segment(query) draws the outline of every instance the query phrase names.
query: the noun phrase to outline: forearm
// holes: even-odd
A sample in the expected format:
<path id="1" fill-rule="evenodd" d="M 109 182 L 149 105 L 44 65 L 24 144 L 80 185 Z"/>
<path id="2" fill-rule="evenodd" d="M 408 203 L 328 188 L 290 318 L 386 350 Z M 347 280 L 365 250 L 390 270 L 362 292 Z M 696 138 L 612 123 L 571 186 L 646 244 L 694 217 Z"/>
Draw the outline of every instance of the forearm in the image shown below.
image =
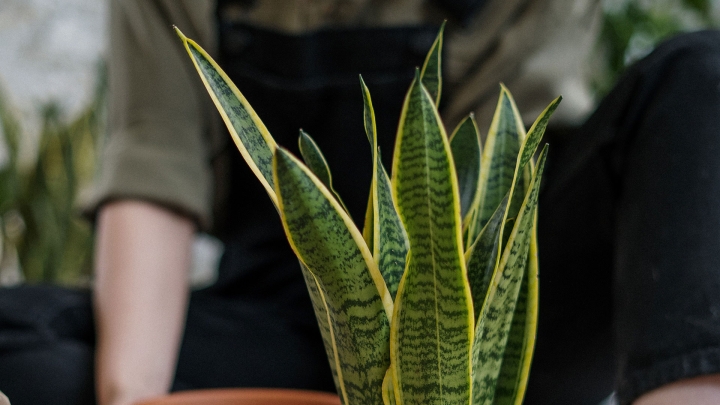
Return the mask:
<path id="1" fill-rule="evenodd" d="M 94 295 L 97 329 L 96 380 L 99 405 L 128 405 L 138 399 L 168 392 L 174 374 L 178 349 L 182 335 L 188 296 L 188 271 L 190 259 L 190 247 L 195 227 L 190 220 L 148 203 L 128 200 L 109 204 L 102 208 L 99 217 L 96 250 L 96 277 Z"/>

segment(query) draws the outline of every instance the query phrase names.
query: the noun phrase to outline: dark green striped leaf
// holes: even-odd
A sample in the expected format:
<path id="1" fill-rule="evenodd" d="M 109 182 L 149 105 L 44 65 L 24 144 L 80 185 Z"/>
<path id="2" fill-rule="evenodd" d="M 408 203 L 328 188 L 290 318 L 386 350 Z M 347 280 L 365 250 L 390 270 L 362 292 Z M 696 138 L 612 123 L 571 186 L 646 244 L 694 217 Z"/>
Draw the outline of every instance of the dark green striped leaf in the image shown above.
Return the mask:
<path id="1" fill-rule="evenodd" d="M 376 156 L 377 150 L 377 142 L 376 125 L 374 113 L 369 95 L 369 91 L 366 92 L 366 86 L 360 74 L 361 89 L 363 96 L 364 105 L 363 118 L 364 126 L 367 137 L 371 147 L 371 151 L 373 162 L 373 173 L 370 191 L 368 199 L 363 230 L 363 237 L 368 246 L 374 247 L 375 220 L 374 216 L 375 184 L 375 179 L 377 172 L 375 166 L 378 159 Z M 367 107 L 369 102 L 370 108 Z"/>
<path id="2" fill-rule="evenodd" d="M 385 281 L 392 298 L 395 298 L 400 280 L 405 269 L 407 253 L 409 249 L 409 244 L 406 233 L 395 206 L 392 195 L 390 180 L 381 161 L 377 143 L 376 123 L 370 93 L 361 76 L 360 78 L 364 104 L 364 119 L 366 132 L 373 152 L 373 176 L 371 184 L 371 194 L 369 206 L 372 210 L 372 214 L 368 213 L 372 219 L 372 245 L 373 256 Z"/>
<path id="3" fill-rule="evenodd" d="M 562 100 L 562 96 L 559 96 L 547 106 L 534 122 L 529 131 L 522 148 L 522 152 L 519 157 L 518 167 L 522 168 L 529 162 L 535 153 L 542 139 L 548 124 L 550 118 Z"/>
<path id="4" fill-rule="evenodd" d="M 563 97 L 558 97 L 550 103 L 540 115 L 536 119 L 523 141 L 518 155 L 516 159 L 515 170 L 510 191 L 510 205 L 507 210 L 505 216 L 505 220 L 516 217 L 520 209 L 520 203 L 525 196 L 529 187 L 532 169 L 532 158 L 536 151 L 542 139 L 549 120 L 551 116 L 561 101 Z M 519 113 L 514 109 L 516 118 L 520 120 Z M 500 238 L 505 241 L 505 236 Z M 504 242 L 501 249 L 504 249 Z"/>
<path id="5" fill-rule="evenodd" d="M 392 309 L 392 302 L 382 277 L 361 235 L 350 218 L 323 184 L 299 161 L 283 149 L 277 147 L 274 162 L 274 177 L 279 210 L 286 233 L 291 246 L 300 260 L 312 273 L 322 294 L 332 329 L 338 368 L 337 373 L 343 387 L 347 405 L 382 404 L 382 382 L 389 365 L 389 314 Z"/>
<path id="6" fill-rule="evenodd" d="M 432 99 L 436 106 L 439 105 L 442 87 L 442 50 L 445 22 L 443 22 L 440 28 L 437 36 L 431 48 L 426 57 L 421 73 L 421 79 L 422 83 L 430 94 Z"/>
<path id="7" fill-rule="evenodd" d="M 472 243 L 496 209 L 500 202 L 512 187 L 516 165 L 521 144 L 525 134 L 522 124 L 515 112 L 516 108 L 512 97 L 505 87 L 501 85 L 501 92 L 495 112 L 483 150 L 479 186 L 479 198 L 474 216 L 469 226 L 468 240 Z M 511 194 L 511 206 L 514 201 Z"/>
<path id="8" fill-rule="evenodd" d="M 214 103 L 221 115 L 238 149 L 251 169 L 258 178 L 270 196 L 272 201 L 277 205 L 272 176 L 272 160 L 276 144 L 263 123 L 245 98 L 225 73 L 209 55 L 194 41 L 184 36 L 180 30 L 175 27 L 176 32 L 181 39 Z"/>
<path id="9" fill-rule="evenodd" d="M 407 257 L 409 249 L 409 242 L 405 230 L 394 205 L 390 180 L 383 166 L 378 163 L 377 178 L 376 184 L 377 204 L 373 204 L 374 210 L 375 232 L 373 240 L 373 251 L 377 253 L 376 260 L 385 280 L 392 298 L 395 299 L 401 278 L 405 270 Z"/>
<path id="10" fill-rule="evenodd" d="M 333 188 L 332 181 L 332 177 L 330 169 L 324 156 L 314 140 L 313 140 L 311 136 L 301 129 L 300 131 L 298 142 L 301 154 L 307 166 L 332 193 L 346 212 L 349 212 L 336 190 Z"/>
<path id="11" fill-rule="evenodd" d="M 454 131 L 450 138 L 450 142 L 453 158 L 458 179 L 460 197 L 461 213 L 461 217 L 464 221 L 475 199 L 479 185 L 479 180 L 481 161 L 481 151 L 480 134 L 475 121 L 473 114 L 471 114 L 461 122 Z"/>
<path id="12" fill-rule="evenodd" d="M 528 268 L 524 282 L 521 290 L 524 294 L 519 295 L 518 306 L 514 317 L 509 339 L 516 340 L 522 339 L 522 351 L 518 353 L 507 353 L 498 382 L 498 391 L 496 398 L 496 404 L 507 404 L 522 405 L 527 385 L 534 350 L 537 331 L 538 303 L 538 269 L 537 246 L 537 213 L 530 247 Z M 521 311 L 519 306 L 525 304 L 524 329 L 522 325 L 522 317 L 517 314 Z M 508 360 L 512 357 L 518 360 Z"/>
<path id="13" fill-rule="evenodd" d="M 373 214 L 374 210 L 373 205 L 373 198 L 372 187 L 369 194 L 364 221 L 363 228 L 363 237 L 365 241 L 368 246 L 374 246 L 374 240 L 373 242 L 374 232 L 374 219 Z"/>
<path id="14" fill-rule="evenodd" d="M 466 252 L 465 255 L 467 264 L 468 278 L 472 294 L 475 322 L 477 322 L 479 316 L 492 278 L 498 261 L 500 245 L 501 227 L 507 206 L 508 196 L 506 196 L 499 205 L 497 209 L 478 236 L 476 240 Z"/>
<path id="15" fill-rule="evenodd" d="M 385 405 L 396 405 L 395 395 L 394 382 L 392 375 L 392 368 L 387 370 L 383 383 L 383 399 Z"/>
<path id="16" fill-rule="evenodd" d="M 306 165 L 328 189 L 332 190 L 332 177 L 327 162 L 319 148 L 311 136 L 301 129 L 299 133 L 298 143 L 300 152 Z"/>
<path id="17" fill-rule="evenodd" d="M 528 260 L 528 269 L 523 278 L 512 322 L 500 372 L 498 377 L 494 405 L 521 405 L 523 400 L 528 378 L 537 327 L 537 268 L 535 259 L 535 267 L 530 263 L 536 255 L 533 242 L 531 245 Z"/>
<path id="18" fill-rule="evenodd" d="M 301 269 L 311 300 L 323 341 L 326 353 L 330 366 L 334 382 L 343 405 L 347 405 L 347 396 L 343 382 L 337 371 L 341 369 L 339 362 L 334 334 L 330 324 L 326 302 L 318 283 L 315 277 L 309 269 L 300 261 Z"/>
<path id="19" fill-rule="evenodd" d="M 495 399 L 497 385 L 508 343 L 514 315 L 523 280 L 525 276 L 532 237 L 534 231 L 535 217 L 540 182 L 547 152 L 546 146 L 541 153 L 535 173 L 532 180 L 530 189 L 526 195 L 514 227 L 495 273 L 477 326 L 473 348 L 473 405 L 492 405 Z M 522 343 L 517 346 L 523 348 Z M 512 342 L 514 346 L 518 342 Z"/>
<path id="20" fill-rule="evenodd" d="M 401 116 L 393 163 L 393 186 L 399 213 L 406 227 L 410 246 L 407 266 L 396 297 L 391 332 L 391 351 L 398 404 L 460 404 L 469 402 L 470 384 L 470 349 L 473 333 L 473 312 L 462 249 L 460 210 L 456 175 L 450 154 L 450 145 L 430 94 L 423 87 L 417 74 L 406 97 Z"/>

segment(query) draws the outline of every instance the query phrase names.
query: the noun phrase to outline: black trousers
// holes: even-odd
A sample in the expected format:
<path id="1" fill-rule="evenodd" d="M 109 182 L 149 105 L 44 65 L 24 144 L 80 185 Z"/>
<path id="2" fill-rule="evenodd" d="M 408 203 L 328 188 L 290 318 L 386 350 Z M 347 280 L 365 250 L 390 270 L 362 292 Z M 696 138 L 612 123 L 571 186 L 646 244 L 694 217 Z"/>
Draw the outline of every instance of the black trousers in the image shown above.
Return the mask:
<path id="1" fill-rule="evenodd" d="M 720 372 L 720 111 L 720 32 L 709 31 L 684 35 L 668 41 L 630 69 L 581 128 L 564 139 L 550 143 L 548 180 L 541 195 L 539 221 L 540 285 L 540 314 L 536 354 L 526 403 L 593 404 L 615 388 L 620 404 L 629 403 L 644 392 L 679 379 Z"/>
<path id="2" fill-rule="evenodd" d="M 629 403 L 641 394 L 666 383 L 703 374 L 720 373 L 720 157 L 720 32 L 701 32 L 675 37 L 630 69 L 581 129 L 548 137 L 551 144 L 546 181 L 542 192 L 539 223 L 540 241 L 540 315 L 537 347 L 526 400 L 527 404 L 596 404 L 615 390 L 621 403 Z M 89 294 L 52 287 L 23 287 L 0 290 L 0 387 L 16 405 L 48 403 L 59 404 L 94 404 L 92 388 L 93 328 Z M 228 311 L 222 296 L 196 294 L 192 300 L 180 364 L 202 365 L 201 375 L 213 370 L 234 374 L 215 379 L 203 375 L 196 381 L 176 381 L 175 388 L 196 388 L 213 385 L 275 385 L 289 369 L 295 377 L 281 385 L 308 388 L 327 388 L 327 369 L 314 365 L 306 374 L 301 365 L 324 363 L 324 353 L 310 337 L 291 347 L 283 336 L 295 328 L 257 320 L 249 308 Z M 262 356 L 280 355 L 275 365 L 262 367 Z M 177 374 L 192 380 L 191 366 Z M 282 363 L 301 355 L 296 367 Z M 243 324 L 252 326 L 244 333 L 233 325 Z M 197 352 L 188 339 L 198 339 Z"/>

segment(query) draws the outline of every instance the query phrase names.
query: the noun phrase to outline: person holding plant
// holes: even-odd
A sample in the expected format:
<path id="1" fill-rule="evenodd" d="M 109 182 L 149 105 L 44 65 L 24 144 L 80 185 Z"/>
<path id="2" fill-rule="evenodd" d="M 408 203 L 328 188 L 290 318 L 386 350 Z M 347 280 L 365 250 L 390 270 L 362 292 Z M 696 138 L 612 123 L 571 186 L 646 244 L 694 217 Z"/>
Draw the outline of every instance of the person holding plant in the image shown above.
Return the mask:
<path id="1" fill-rule="evenodd" d="M 100 405 L 123 405 L 172 390 L 222 386 L 278 386 L 334 390 L 300 271 L 269 201 L 225 135 L 215 136 L 212 106 L 169 25 L 175 24 L 206 47 L 218 50 L 219 59 L 282 145 L 292 145 L 300 125 L 314 136 L 330 158 L 338 189 L 356 223 L 363 221 L 367 188 L 349 181 L 361 175 L 369 183 L 370 161 L 360 113 L 363 106 L 356 74 L 362 73 L 374 95 L 381 149 L 388 158 L 401 102 L 415 66 L 420 65 L 441 21 L 448 17 L 445 103 L 440 105 L 449 129 L 470 110 L 486 128 L 500 81 L 513 90 L 521 110 L 532 117 L 558 93 L 566 93 L 552 132 L 547 182 L 540 204 L 541 297 L 538 345 L 526 403 L 597 403 L 616 389 L 620 404 L 715 403 L 720 395 L 717 306 L 720 260 L 713 241 L 718 241 L 720 169 L 712 152 L 717 146 L 720 70 L 718 33 L 707 32 L 674 39 L 631 69 L 587 122 L 579 124 L 592 105 L 580 71 L 597 34 L 599 3 L 552 0 L 533 2 L 514 1 L 356 2 L 330 1 L 280 3 L 268 0 L 211 2 L 159 1 L 111 2 L 110 133 L 98 188 L 96 274 L 94 301 L 95 324 L 88 322 L 88 295 L 36 294 L 36 302 L 66 303 L 61 315 L 51 318 L 56 337 L 37 340 L 47 347 L 69 336 L 85 344 L 82 349 L 71 346 L 38 359 L 60 359 L 67 365 L 94 371 Z M 221 235 L 227 247 L 216 285 L 188 295 L 189 246 L 196 230 L 212 228 Z M 68 381 L 58 397 L 78 403 L 87 399 L 89 372 Z M 0 355 L 0 376 L 10 375 L 17 367 L 3 345 Z M 0 315 L 5 301 L 23 302 L 20 291 L 0 297 Z M 93 327 L 98 331 L 95 358 L 91 338 Z M 617 374 L 613 364 L 613 333 L 616 340 Z"/>

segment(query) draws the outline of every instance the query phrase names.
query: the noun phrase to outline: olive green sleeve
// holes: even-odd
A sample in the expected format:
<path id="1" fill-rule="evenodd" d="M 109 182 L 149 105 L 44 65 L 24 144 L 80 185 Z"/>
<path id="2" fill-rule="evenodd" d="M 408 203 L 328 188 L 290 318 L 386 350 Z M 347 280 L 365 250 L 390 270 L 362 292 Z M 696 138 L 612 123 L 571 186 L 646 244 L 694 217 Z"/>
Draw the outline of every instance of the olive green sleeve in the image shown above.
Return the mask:
<path id="1" fill-rule="evenodd" d="M 553 124 L 572 126 L 581 123 L 594 107 L 594 96 L 589 84 L 597 62 L 593 60 L 601 27 L 602 5 L 601 0 L 487 0 L 481 12 L 466 26 L 450 32 L 446 38 L 446 101 L 442 113 L 448 127 L 452 128 L 472 110 L 481 128 L 489 126 L 496 105 L 500 81 L 511 90 L 528 126 L 559 93 L 564 101 L 553 116 Z"/>
<path id="2" fill-rule="evenodd" d="M 110 41 L 108 60 L 108 129 L 101 156 L 99 173 L 93 192 L 92 202 L 87 210 L 92 216 L 104 202 L 120 199 L 139 199 L 153 202 L 193 218 L 202 227 L 208 227 L 211 222 L 212 188 L 212 170 L 209 157 L 212 111 L 201 83 L 172 28 L 175 24 L 210 50 L 215 48 L 214 2 L 193 0 L 112 0 L 110 4 Z"/>

